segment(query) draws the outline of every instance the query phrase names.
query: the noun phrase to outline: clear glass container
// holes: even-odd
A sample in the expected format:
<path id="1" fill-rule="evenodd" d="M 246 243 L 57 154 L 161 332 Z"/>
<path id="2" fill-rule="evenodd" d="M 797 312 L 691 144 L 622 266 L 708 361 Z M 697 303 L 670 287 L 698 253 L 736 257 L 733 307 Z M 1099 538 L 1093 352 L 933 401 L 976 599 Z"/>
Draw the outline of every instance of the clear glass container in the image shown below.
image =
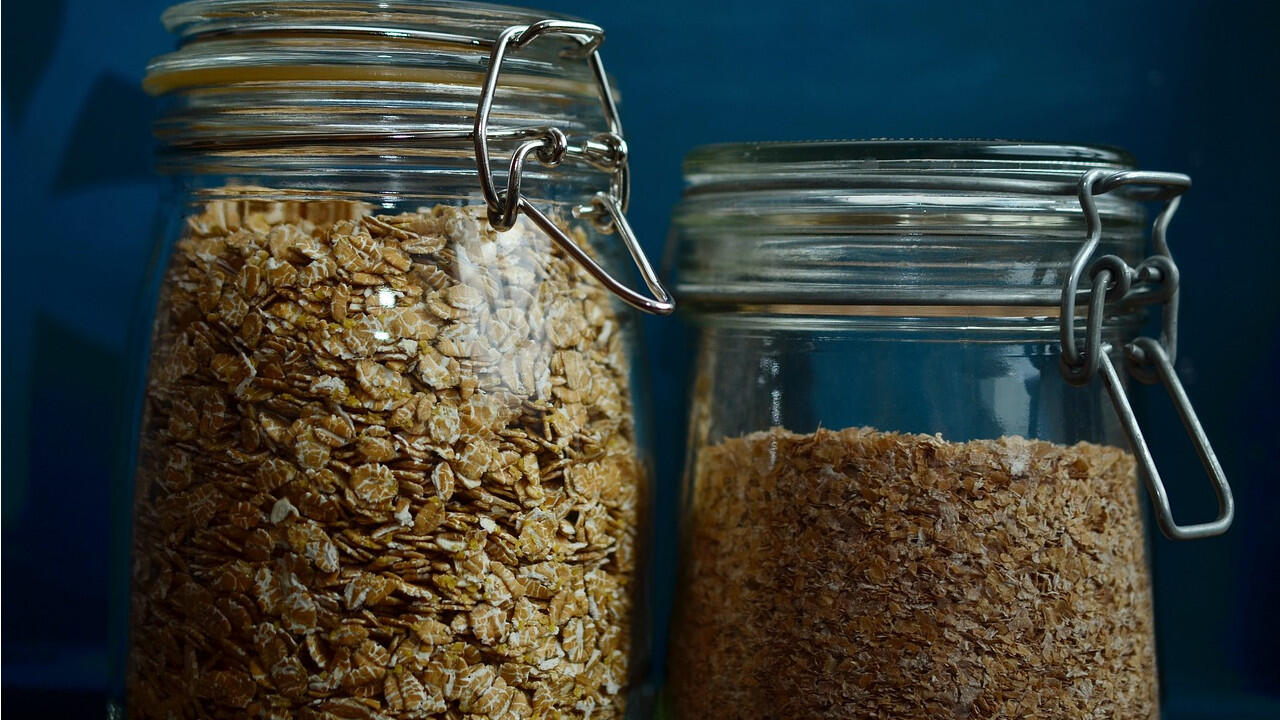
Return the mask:
<path id="1" fill-rule="evenodd" d="M 622 717 L 647 667 L 644 586 L 650 470 L 635 306 L 663 313 L 671 308 L 625 226 L 625 147 L 599 54 L 600 28 L 531 11 L 472 3 L 203 0 L 172 7 L 163 17 L 182 45 L 149 65 L 145 87 L 161 99 L 158 164 L 168 183 L 153 288 L 154 311 L 136 471 L 126 701 L 116 712 L 130 718 Z M 641 297 L 613 278 L 633 276 L 636 262 L 657 299 Z"/>
<path id="2" fill-rule="evenodd" d="M 1134 457 L 1103 377 L 1078 387 L 1064 379 L 1061 314 L 1064 287 L 1087 236 L 1078 190 L 1085 172 L 1136 182 L 1130 156 L 1110 148 L 1001 142 L 876 142 L 718 145 L 696 150 L 686 159 L 686 193 L 672 221 L 676 293 L 698 337 L 682 515 L 681 567 L 670 645 L 669 707 L 680 718 L 785 716 L 789 718 L 1158 717 L 1151 588 Z M 1144 193 L 1099 188 L 1093 200 L 1101 226 L 1096 253 L 1145 267 Z M 1111 353 L 1102 367 L 1125 372 L 1124 350 L 1143 325 L 1142 298 L 1105 305 L 1094 346 Z M 1086 278 L 1065 304 L 1081 329 L 1093 290 Z"/>

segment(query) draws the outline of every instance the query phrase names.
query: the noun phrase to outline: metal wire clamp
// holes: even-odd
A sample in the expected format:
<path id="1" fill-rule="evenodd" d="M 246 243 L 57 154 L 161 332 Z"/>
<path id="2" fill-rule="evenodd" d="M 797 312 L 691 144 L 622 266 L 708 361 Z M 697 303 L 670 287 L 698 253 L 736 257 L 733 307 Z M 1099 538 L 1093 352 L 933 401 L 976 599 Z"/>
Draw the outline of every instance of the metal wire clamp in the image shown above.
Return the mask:
<path id="1" fill-rule="evenodd" d="M 1234 501 L 1228 481 L 1174 369 L 1177 339 L 1178 271 L 1167 246 L 1166 232 L 1182 193 L 1190 187 L 1190 178 L 1182 174 L 1134 171 L 1108 172 L 1094 169 L 1082 175 L 1077 194 L 1086 220 L 1086 239 L 1073 260 L 1063 286 L 1060 309 L 1061 373 L 1070 384 L 1087 385 L 1101 370 L 1102 380 L 1138 461 L 1161 530 L 1170 539 L 1181 540 L 1217 536 L 1228 530 L 1234 518 Z M 1139 337 L 1123 347 L 1129 374 L 1147 384 L 1163 383 L 1214 487 L 1218 501 L 1218 518 L 1208 523 L 1180 525 L 1174 520 L 1168 496 L 1116 368 L 1108 353 L 1110 346 L 1102 342 L 1102 325 L 1106 304 L 1137 304 L 1158 303 L 1163 306 L 1161 338 Z M 1135 198 L 1162 201 L 1166 204 L 1153 222 L 1152 239 L 1155 253 L 1133 268 L 1116 256 L 1106 255 L 1089 262 L 1101 240 L 1102 227 L 1095 196 L 1126 186 Z M 1077 341 L 1075 323 L 1077 292 L 1086 267 L 1091 281 L 1083 349 Z"/>
<path id="2" fill-rule="evenodd" d="M 625 218 L 630 188 L 627 150 L 617 110 L 598 49 L 604 38 L 604 32 L 599 26 L 569 21 L 544 20 L 525 26 L 510 26 L 495 41 L 476 114 L 473 136 L 479 181 L 488 209 L 489 223 L 500 232 L 512 228 L 519 213 L 525 213 L 535 224 L 591 274 L 628 305 L 652 314 L 667 315 L 674 310 L 674 301 L 657 276 Z M 540 36 L 561 36 L 578 44 L 564 53 L 565 57 L 583 57 L 590 63 L 609 129 L 574 145 L 559 128 L 547 127 L 521 143 L 510 158 L 507 189 L 498 190 L 493 177 L 489 147 L 488 123 L 503 59 L 508 52 L 519 51 Z M 609 192 L 598 192 L 587 204 L 574 209 L 574 217 L 589 218 L 600 232 L 607 234 L 617 231 L 653 297 L 646 296 L 622 283 L 605 270 L 561 228 L 520 193 L 522 169 L 530 153 L 545 167 L 555 167 L 567 157 L 575 157 L 611 174 Z"/>

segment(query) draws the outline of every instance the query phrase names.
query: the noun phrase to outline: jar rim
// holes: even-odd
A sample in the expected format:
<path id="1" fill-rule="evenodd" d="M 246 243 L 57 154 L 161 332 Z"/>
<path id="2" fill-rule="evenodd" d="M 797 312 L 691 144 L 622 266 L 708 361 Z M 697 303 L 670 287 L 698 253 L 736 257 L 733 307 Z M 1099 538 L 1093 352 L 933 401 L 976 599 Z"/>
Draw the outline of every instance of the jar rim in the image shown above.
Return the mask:
<path id="1" fill-rule="evenodd" d="M 1011 163 L 1086 163 L 1092 166 L 1132 167 L 1137 160 L 1125 149 L 1103 144 L 1060 143 L 1008 139 L 876 138 L 872 139 L 846 139 L 713 143 L 694 148 L 685 157 L 685 172 L 709 171 L 720 165 L 751 164 L 764 167 L 777 164 L 818 163 L 825 165 L 844 162 L 861 163 L 901 160 L 919 161 L 984 160 Z"/>
<path id="2" fill-rule="evenodd" d="M 477 29 L 490 28 L 500 31 L 502 27 L 549 18 L 576 21 L 581 19 L 562 13 L 552 13 L 526 7 L 465 0 L 292 0 L 285 3 L 271 0 L 188 0 L 165 9 L 161 18 L 166 29 L 184 40 L 210 34 L 270 28 L 297 23 L 301 18 L 318 24 L 365 19 L 385 28 L 407 30 L 430 26 L 452 29 L 459 39 L 477 41 L 491 40 L 496 33 L 475 33 Z"/>
<path id="3" fill-rule="evenodd" d="M 1060 303 L 1064 275 L 1087 234 L 1077 192 L 1080 179 L 1088 170 L 1128 171 L 1136 166 L 1131 154 L 1111 146 L 1002 140 L 875 140 L 734 143 L 699 147 L 685 156 L 685 193 L 673 216 L 674 240 L 670 255 L 680 302 L 710 310 L 782 304 L 869 306 L 1007 306 L 1052 308 Z M 1099 254 L 1115 254 L 1132 263 L 1142 259 L 1145 211 L 1138 199 L 1117 191 L 1095 199 L 1104 230 Z"/>
<path id="4" fill-rule="evenodd" d="M 323 0 L 192 0 L 168 8 L 162 15 L 162 24 L 180 40 L 177 50 L 155 57 L 148 63 L 143 85 L 150 94 L 161 95 L 192 88 L 256 82 L 291 82 L 442 83 L 448 85 L 480 85 L 492 46 L 503 29 L 547 19 L 581 22 L 577 17 L 511 6 L 450 0 Z M 505 59 L 503 85 L 594 101 L 598 90 L 585 63 L 560 57 L 561 46 L 537 43 Z"/>
<path id="5" fill-rule="evenodd" d="M 987 139 L 871 139 L 725 143 L 700 146 L 687 153 L 684 163 L 686 194 L 768 188 L 899 188 L 908 186 L 1011 193 L 1056 195 L 1072 193 L 1079 174 L 1088 169 L 1124 170 L 1136 167 L 1136 159 L 1124 149 L 1106 145 Z"/>
<path id="6" fill-rule="evenodd" d="M 504 30 L 546 20 L 579 22 L 570 16 L 505 5 L 439 0 L 193 0 L 170 7 L 162 16 L 164 26 L 178 37 L 178 48 L 149 62 L 143 88 L 161 98 L 161 111 L 154 126 L 159 148 L 156 161 L 161 172 L 183 174 L 306 176 L 318 169 L 408 180 L 413 173 L 474 175 L 473 128 L 493 46 Z M 596 76 L 583 58 L 564 56 L 573 40 L 552 37 L 507 52 L 493 99 L 490 132 L 493 150 L 507 157 L 524 139 L 550 126 L 572 137 L 589 136 L 607 127 Z M 524 177 L 534 183 L 555 179 L 595 193 L 608 173 L 576 159 L 553 172 L 532 163 Z M 505 178 L 505 168 L 496 168 L 494 177 Z"/>

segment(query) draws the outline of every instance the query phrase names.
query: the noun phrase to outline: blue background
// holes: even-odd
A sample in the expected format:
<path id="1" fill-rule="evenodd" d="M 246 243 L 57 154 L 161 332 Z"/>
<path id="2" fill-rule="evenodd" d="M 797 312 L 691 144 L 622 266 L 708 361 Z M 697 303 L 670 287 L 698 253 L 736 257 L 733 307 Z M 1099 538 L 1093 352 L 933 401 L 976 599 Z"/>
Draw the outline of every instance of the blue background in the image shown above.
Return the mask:
<path id="1" fill-rule="evenodd" d="M 1170 231 L 1183 274 L 1181 372 L 1234 486 L 1239 507 L 1236 526 L 1223 538 L 1182 544 L 1154 541 L 1160 659 L 1168 719 L 1280 717 L 1280 532 L 1275 525 L 1280 436 L 1280 304 L 1276 287 L 1280 151 L 1276 142 L 1280 13 L 1272 2 L 877 2 L 599 3 L 566 0 L 541 4 L 600 23 L 610 33 L 604 55 L 621 88 L 636 191 L 631 218 L 650 255 L 660 257 L 670 208 L 680 195 L 680 157 L 694 145 L 713 141 L 842 137 L 996 137 L 1109 143 L 1134 151 L 1144 168 L 1188 172 L 1196 181 Z M 148 256 L 157 188 L 150 166 L 151 101 L 138 87 L 146 60 L 173 47 L 158 21 L 161 1 L 46 0 L 3 4 L 3 415 L 3 710 L 46 717 L 98 712 L 107 678 L 113 537 L 110 507 L 120 496 L 121 425 L 127 415 L 128 333 Z M 683 450 L 683 403 L 690 343 L 677 321 L 653 320 L 646 323 L 657 414 L 658 464 L 667 521 L 659 530 L 658 554 L 668 568 L 673 548 L 670 514 Z M 1164 397 L 1149 389 L 1140 398 L 1181 519 L 1210 512 L 1213 497 Z"/>

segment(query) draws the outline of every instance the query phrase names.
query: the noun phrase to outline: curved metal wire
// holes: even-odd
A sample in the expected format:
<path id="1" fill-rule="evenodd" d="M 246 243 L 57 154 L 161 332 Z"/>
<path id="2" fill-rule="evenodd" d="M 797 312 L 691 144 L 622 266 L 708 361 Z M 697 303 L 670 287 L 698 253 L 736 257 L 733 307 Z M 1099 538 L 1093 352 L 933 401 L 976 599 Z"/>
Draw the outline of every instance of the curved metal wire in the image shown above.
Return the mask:
<path id="1" fill-rule="evenodd" d="M 502 31 L 494 43 L 478 106 L 472 135 L 481 190 L 489 210 L 489 220 L 497 230 L 509 229 L 522 211 L 612 292 L 632 307 L 654 314 L 665 315 L 674 311 L 674 301 L 657 276 L 624 217 L 631 190 L 627 150 L 616 106 L 598 49 L 604 38 L 604 30 L 591 24 L 554 20 L 543 20 L 527 26 L 512 26 Z M 489 147 L 489 118 L 503 61 L 509 52 L 517 51 L 542 36 L 557 36 L 571 39 L 577 44 L 566 52 L 566 56 L 587 58 L 595 78 L 608 130 L 574 145 L 556 128 L 547 128 L 540 139 L 530 139 L 520 145 L 510 159 L 507 189 L 498 191 L 494 178 Z M 520 195 L 519 188 L 522 169 L 529 155 L 535 151 L 539 162 L 552 167 L 567 156 L 580 157 L 595 167 L 612 172 L 609 192 L 597 194 L 591 201 L 575 210 L 575 216 L 589 218 L 599 231 L 606 233 L 618 232 L 652 296 L 645 296 L 618 280 L 596 262 L 549 218 Z"/>
<path id="2" fill-rule="evenodd" d="M 1183 192 L 1190 187 L 1190 177 L 1181 174 L 1133 171 L 1110 172 L 1094 169 L 1083 174 L 1078 184 L 1078 195 L 1086 224 L 1086 238 L 1070 265 L 1060 299 L 1061 374 L 1072 385 L 1086 385 L 1099 373 L 1136 457 L 1161 530 L 1171 539 L 1182 540 L 1215 536 L 1227 531 L 1234 518 L 1234 502 L 1229 483 L 1174 369 L 1176 349 L 1179 272 L 1168 249 L 1167 229 Z M 1128 372 L 1143 383 L 1161 383 L 1168 392 L 1218 497 L 1218 512 L 1215 521 L 1181 526 L 1174 519 L 1168 495 L 1127 395 L 1120 376 L 1101 339 L 1101 323 L 1107 303 L 1162 303 L 1162 332 L 1159 340 L 1140 336 L 1124 347 Z M 1153 254 L 1133 269 L 1117 256 L 1104 256 L 1090 261 L 1101 239 L 1102 225 L 1094 197 L 1124 187 L 1136 198 L 1165 202 L 1152 227 Z M 1080 280 L 1087 268 L 1092 280 L 1083 348 L 1077 343 L 1074 311 Z"/>

